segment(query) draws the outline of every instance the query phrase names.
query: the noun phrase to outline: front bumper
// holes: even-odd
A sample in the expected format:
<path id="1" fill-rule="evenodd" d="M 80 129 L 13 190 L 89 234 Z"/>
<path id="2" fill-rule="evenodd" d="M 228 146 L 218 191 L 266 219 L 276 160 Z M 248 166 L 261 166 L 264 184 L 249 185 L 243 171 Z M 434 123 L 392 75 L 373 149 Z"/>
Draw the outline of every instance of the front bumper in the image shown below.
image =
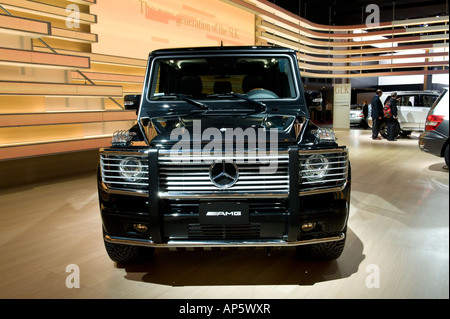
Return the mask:
<path id="1" fill-rule="evenodd" d="M 352 116 L 350 118 L 350 125 L 362 125 L 364 122 L 364 117 Z"/>
<path id="2" fill-rule="evenodd" d="M 439 157 L 443 157 L 443 149 L 446 142 L 448 138 L 436 131 L 426 131 L 421 133 L 419 139 L 419 149 L 425 152 Z"/>
<path id="3" fill-rule="evenodd" d="M 192 241 L 172 240 L 165 243 L 156 243 L 148 239 L 141 239 L 117 237 L 108 235 L 104 237 L 105 241 L 110 243 L 117 244 L 138 246 L 160 248 L 191 248 L 200 247 L 204 248 L 225 247 L 256 247 L 260 246 L 267 247 L 292 247 L 304 245 L 316 244 L 344 240 L 346 235 L 343 232 L 336 236 L 312 239 L 308 239 L 291 242 L 280 240 L 257 240 L 239 241 L 225 240 L 221 241 L 217 240 L 209 241 Z"/>

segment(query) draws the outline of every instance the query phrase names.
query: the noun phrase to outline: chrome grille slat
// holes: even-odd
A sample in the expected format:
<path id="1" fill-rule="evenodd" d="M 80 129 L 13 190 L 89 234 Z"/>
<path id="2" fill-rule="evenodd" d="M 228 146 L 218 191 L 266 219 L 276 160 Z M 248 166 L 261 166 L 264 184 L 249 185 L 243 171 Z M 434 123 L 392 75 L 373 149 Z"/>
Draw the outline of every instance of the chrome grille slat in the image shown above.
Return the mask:
<path id="1" fill-rule="evenodd" d="M 110 184 L 125 185 L 132 185 L 145 187 L 148 186 L 148 183 L 139 183 L 127 182 L 119 181 L 117 182 L 113 181 L 109 181 L 106 183 Z"/>
<path id="2" fill-rule="evenodd" d="M 184 180 L 188 181 L 191 180 L 204 181 L 208 180 L 209 182 L 209 174 L 207 174 L 205 175 L 207 176 L 203 176 L 204 174 L 199 173 L 199 177 L 179 177 L 179 174 L 168 177 L 168 175 L 166 174 L 162 174 L 160 175 L 165 175 L 167 180 L 170 181 L 175 181 Z M 245 174 L 240 174 L 240 180 L 253 180 L 254 178 L 253 176 L 243 175 Z M 276 175 L 274 176 L 265 176 L 265 180 L 272 179 L 277 179 L 283 176 L 284 175 Z"/>
<path id="3" fill-rule="evenodd" d="M 166 181 L 165 185 L 171 186 L 180 185 L 187 185 L 185 186 L 194 185 L 209 185 L 211 184 L 208 178 L 208 181 Z M 240 181 L 235 184 L 236 186 L 251 185 L 257 185 L 264 184 L 262 185 L 271 184 L 277 184 L 281 181 L 279 180 L 271 180 L 259 181 L 252 180 L 248 181 Z"/>
<path id="4" fill-rule="evenodd" d="M 117 170 L 106 170 L 105 168 L 103 176 L 106 178 L 120 178 L 117 175 L 113 174 L 112 175 L 106 174 L 109 173 L 117 173 Z M 148 178 L 148 174 L 145 174 L 141 177 L 135 177 L 135 179 L 143 180 L 147 180 Z"/>
<path id="5" fill-rule="evenodd" d="M 346 180 L 346 178 L 343 178 L 339 179 L 333 179 L 327 180 L 328 184 L 330 182 L 341 182 Z M 319 183 L 315 182 L 303 182 L 302 184 L 306 185 L 308 184 L 312 184 L 316 185 Z"/>
<path id="6" fill-rule="evenodd" d="M 313 172 L 328 171 L 338 170 L 342 170 L 342 168 L 340 167 L 331 167 L 333 168 L 319 169 L 309 169 L 308 172 Z"/>
<path id="7" fill-rule="evenodd" d="M 213 185 L 211 186 L 203 186 L 181 187 L 166 187 L 165 189 L 169 191 L 177 191 L 177 193 L 180 191 L 186 191 L 195 192 L 196 190 L 201 191 L 208 190 L 213 191 L 217 191 L 218 188 Z M 268 188 L 265 186 L 255 186 L 251 187 L 245 186 L 234 186 L 229 188 L 229 193 L 234 193 L 234 191 L 243 191 L 248 190 L 246 191 L 257 190 L 257 189 L 264 190 Z M 270 187 L 273 190 L 283 190 L 287 188 L 283 185 L 278 185 Z"/>
<path id="8" fill-rule="evenodd" d="M 333 164 L 343 164 L 347 163 L 347 161 L 334 161 Z M 311 166 L 317 165 L 317 166 L 321 164 L 309 164 L 309 166 Z M 308 166 L 307 164 L 299 164 L 304 167 Z"/>
<path id="9" fill-rule="evenodd" d="M 161 161 L 160 164 L 170 166 L 185 166 L 190 165 L 207 166 L 209 167 L 212 163 L 214 161 L 198 162 L 190 162 L 186 161 L 186 162 L 181 161 L 181 162 Z M 243 162 L 239 162 L 238 160 L 237 164 L 240 165 L 256 165 L 260 164 L 259 162 L 253 163 Z M 288 163 L 287 159 L 286 161 L 279 161 L 276 163 L 281 164 L 288 164 Z M 264 164 L 267 165 L 267 163 Z"/>

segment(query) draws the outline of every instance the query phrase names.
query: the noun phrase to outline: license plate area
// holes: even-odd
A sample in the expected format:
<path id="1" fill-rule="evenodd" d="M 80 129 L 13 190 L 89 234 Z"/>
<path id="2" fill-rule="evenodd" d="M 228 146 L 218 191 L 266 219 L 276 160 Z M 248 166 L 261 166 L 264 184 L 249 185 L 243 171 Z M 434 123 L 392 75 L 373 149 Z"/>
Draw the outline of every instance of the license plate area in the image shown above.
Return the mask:
<path id="1" fill-rule="evenodd" d="M 217 224 L 226 225 L 249 224 L 249 206 L 247 202 L 243 201 L 200 201 L 199 206 L 199 220 L 200 224 Z"/>

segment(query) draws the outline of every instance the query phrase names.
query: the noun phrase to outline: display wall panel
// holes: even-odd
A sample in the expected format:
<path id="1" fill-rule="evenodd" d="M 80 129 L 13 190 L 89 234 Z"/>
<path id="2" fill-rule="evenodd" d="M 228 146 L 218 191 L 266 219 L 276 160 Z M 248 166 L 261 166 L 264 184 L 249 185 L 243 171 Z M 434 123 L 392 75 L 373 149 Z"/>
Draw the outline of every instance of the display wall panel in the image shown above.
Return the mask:
<path id="1" fill-rule="evenodd" d="M 52 27 L 50 38 L 53 38 L 65 40 L 69 40 L 77 42 L 90 43 L 94 43 L 98 41 L 98 36 L 89 32 L 82 32 L 75 30 L 70 30 L 54 27 Z"/>
<path id="2" fill-rule="evenodd" d="M 44 100 L 45 100 L 44 96 L 0 96 L 0 117 L 4 117 L 2 116 L 13 113 L 19 113 L 23 114 L 39 112 L 45 112 L 45 104 Z"/>
<path id="3" fill-rule="evenodd" d="M 60 141 L 47 141 L 43 143 L 37 143 L 26 145 L 22 145 L 7 147 L 2 147 L 0 144 L 0 161 L 4 160 L 17 159 L 40 156 L 46 156 L 56 154 L 71 152 L 76 152 L 90 150 L 97 150 L 102 147 L 110 145 L 111 136 L 107 135 L 103 136 L 88 138 L 82 138 L 68 139 Z"/>
<path id="4" fill-rule="evenodd" d="M 122 88 L 118 86 L 100 86 L 96 85 L 94 86 L 71 84 L 49 83 L 23 82 L 0 81 L 0 95 L 21 96 L 21 95 L 54 96 L 101 96 L 110 97 L 115 96 L 122 97 Z"/>
<path id="5" fill-rule="evenodd" d="M 135 113 L 123 110 L 123 97 L 124 91 L 121 81 L 127 86 L 128 82 L 141 84 L 142 79 L 138 77 L 108 72 L 86 72 L 92 69 L 91 56 L 91 44 L 98 40 L 97 35 L 90 30 L 90 24 L 97 22 L 97 16 L 89 12 L 89 8 L 96 1 L 80 0 L 75 2 L 69 1 L 44 0 L 39 1 L 5 0 L 0 9 L 0 151 L 2 160 L 21 157 L 37 156 L 56 153 L 57 145 L 61 147 L 59 152 L 78 151 L 97 145 L 105 146 L 104 139 L 111 136 L 115 129 L 126 129 L 134 124 Z M 67 9 L 69 5 L 78 11 L 79 22 L 77 26 L 66 23 L 70 13 Z M 145 69 L 140 61 L 136 62 L 128 58 L 117 57 L 113 59 L 118 67 L 123 62 L 128 62 L 128 67 L 136 63 L 141 71 Z M 83 71 L 100 81 L 96 83 L 84 76 Z"/>
<path id="6" fill-rule="evenodd" d="M 0 64 L 3 65 L 33 67 L 39 67 L 73 69 L 77 69 L 77 70 L 90 68 L 90 63 L 89 58 L 61 54 L 57 55 L 49 53 L 37 52 L 30 50 L 22 50 L 7 48 L 0 48 Z"/>
<path id="7" fill-rule="evenodd" d="M 125 112 L 119 111 L 90 111 L 68 112 L 63 112 L 39 112 L 23 114 L 24 113 L 19 113 L 3 114 L 0 118 L 0 127 L 17 127 L 41 125 L 60 124 L 99 123 L 125 120 L 134 121 L 136 117 L 134 110 Z"/>
<path id="8" fill-rule="evenodd" d="M 34 20 L 21 17 L 9 16 L 4 14 L 0 14 L 0 32 L 18 35 L 23 35 L 31 37 L 39 37 L 46 36 L 51 34 L 51 24 L 47 22 L 43 21 Z"/>
<path id="9" fill-rule="evenodd" d="M 39 142 L 63 140 L 67 139 L 76 138 L 83 135 L 83 127 L 81 123 L 76 125 L 46 125 L 28 126 L 6 127 L 0 128 L 0 145 L 3 147 L 19 145 L 35 144 L 35 142 Z"/>
<path id="10" fill-rule="evenodd" d="M 2 0 L 2 6 L 14 14 L 14 13 L 18 12 L 32 14 L 42 17 L 52 18 L 66 21 L 68 15 L 66 9 L 67 3 L 59 1 L 58 4 L 48 4 L 44 2 L 35 1 L 19 0 Z M 78 16 L 79 18 L 79 23 L 86 24 L 91 24 L 97 22 L 97 18 L 95 15 L 85 12 L 79 12 Z"/>
<path id="11" fill-rule="evenodd" d="M 100 73 L 88 72 L 84 72 L 84 75 L 88 76 L 92 80 L 93 80 L 97 83 L 106 83 L 110 82 L 119 83 L 135 83 L 142 84 L 144 80 L 144 77 L 135 75 L 123 74 Z M 84 81 L 84 77 L 80 75 L 80 74 L 76 72 L 72 72 L 71 75 L 73 80 L 80 80 Z"/>
<path id="12" fill-rule="evenodd" d="M 123 67 L 132 67 L 141 68 L 140 73 L 146 70 L 141 69 L 145 68 L 147 64 L 147 58 L 143 59 L 137 59 L 119 56 L 108 54 L 99 54 L 90 52 L 78 51 L 70 50 L 57 47 L 57 51 L 61 54 L 75 55 L 78 56 L 88 57 L 93 64 L 102 64 L 108 67 L 114 66 Z M 42 52 L 48 52 L 48 48 L 45 47 L 41 45 L 35 45 L 34 50 Z"/>
<path id="13" fill-rule="evenodd" d="M 92 31 L 99 35 L 99 41 L 91 47 L 94 53 L 109 54 L 143 59 L 147 58 L 150 51 L 161 48 L 205 46 L 228 45 L 254 45 L 254 30 L 255 26 L 254 15 L 222 1 L 191 0 L 187 2 L 172 0 L 137 1 L 133 0 L 98 0 L 96 5 L 91 8 L 93 13 L 101 16 L 97 24 L 92 26 Z"/>

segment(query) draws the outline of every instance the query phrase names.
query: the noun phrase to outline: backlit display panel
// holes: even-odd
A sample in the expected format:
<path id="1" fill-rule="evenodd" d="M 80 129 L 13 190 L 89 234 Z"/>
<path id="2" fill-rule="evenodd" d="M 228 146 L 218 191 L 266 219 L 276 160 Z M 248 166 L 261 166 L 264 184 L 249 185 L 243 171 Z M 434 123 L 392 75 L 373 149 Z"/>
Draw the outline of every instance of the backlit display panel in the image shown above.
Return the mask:
<path id="1" fill-rule="evenodd" d="M 92 45 L 93 52 L 97 53 L 146 59 L 150 51 L 161 48 L 190 47 L 202 46 L 233 45 L 255 45 L 255 16 L 250 13 L 218 0 L 191 0 L 187 1 L 171 0 L 97 0 L 97 4 L 91 7 L 91 13 L 98 15 L 98 23 L 92 26 L 92 32 L 98 34 L 98 42 Z"/>

